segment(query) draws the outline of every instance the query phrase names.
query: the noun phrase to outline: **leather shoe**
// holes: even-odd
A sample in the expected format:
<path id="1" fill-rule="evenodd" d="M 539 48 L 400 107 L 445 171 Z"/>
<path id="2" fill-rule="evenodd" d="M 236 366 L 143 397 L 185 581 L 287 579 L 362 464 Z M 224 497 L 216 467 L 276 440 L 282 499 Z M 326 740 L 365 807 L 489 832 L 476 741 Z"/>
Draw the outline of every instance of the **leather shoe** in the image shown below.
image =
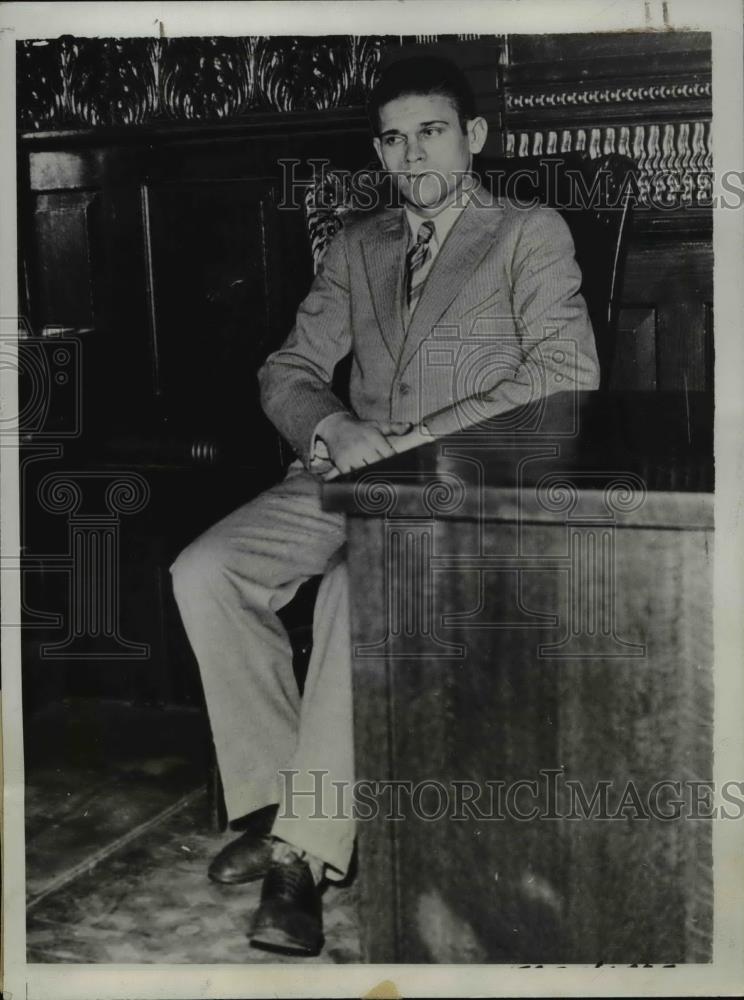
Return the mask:
<path id="1" fill-rule="evenodd" d="M 244 884 L 264 877 L 269 869 L 271 862 L 273 839 L 270 835 L 277 809 L 275 804 L 261 809 L 250 815 L 245 822 L 245 829 L 242 835 L 222 849 L 209 866 L 208 875 L 212 881 L 223 884 Z"/>
<path id="2" fill-rule="evenodd" d="M 318 955 L 323 944 L 321 891 L 314 881 L 308 863 L 298 858 L 294 857 L 285 861 L 272 863 L 263 884 L 259 909 L 256 913 L 249 936 L 251 945 L 268 951 L 305 956 Z"/>

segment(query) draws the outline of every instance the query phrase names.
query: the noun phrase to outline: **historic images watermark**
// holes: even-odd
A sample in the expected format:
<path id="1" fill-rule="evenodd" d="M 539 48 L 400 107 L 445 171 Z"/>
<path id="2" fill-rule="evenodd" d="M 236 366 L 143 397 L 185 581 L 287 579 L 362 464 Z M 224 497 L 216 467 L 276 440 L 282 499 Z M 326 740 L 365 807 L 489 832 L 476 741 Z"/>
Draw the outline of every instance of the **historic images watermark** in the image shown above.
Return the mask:
<path id="1" fill-rule="evenodd" d="M 538 166 L 527 166 L 510 169 L 487 167 L 481 172 L 463 172 L 453 205 L 463 204 L 466 197 L 484 205 L 495 191 L 518 209 L 531 209 L 544 202 L 561 211 L 618 210 L 627 205 L 635 212 L 675 212 L 690 201 L 693 177 L 696 193 L 694 203 L 697 208 L 740 209 L 744 203 L 744 171 L 692 171 L 688 178 L 684 173 L 661 169 L 648 176 L 640 177 L 631 169 L 619 181 L 613 169 L 599 165 L 590 177 L 577 167 L 561 168 L 560 158 L 544 156 Z M 334 209 L 341 203 L 360 212 L 399 207 L 395 173 L 372 167 L 351 170 L 337 169 L 328 159 L 312 158 L 305 161 L 285 157 L 277 162 L 281 170 L 279 210 L 297 210 L 303 208 L 309 189 L 314 192 L 315 209 Z M 414 196 L 417 185 L 439 183 L 444 198 L 453 179 L 431 170 L 423 170 L 406 178 L 412 183 Z"/>
<path id="2" fill-rule="evenodd" d="M 20 574 L 22 622 L 4 622 L 8 626 L 43 630 L 37 653 L 42 660 L 86 659 L 91 660 L 149 659 L 149 644 L 130 641 L 121 632 L 121 562 L 120 545 L 122 518 L 143 511 L 150 499 L 150 485 L 140 473 L 131 471 L 95 471 L 74 467 L 57 471 L 67 442 L 80 438 L 83 432 L 84 339 L 61 327 L 45 327 L 42 336 L 34 336 L 26 317 L 0 318 L 0 364 L 17 376 L 18 404 L 13 413 L 5 407 L 0 413 L 0 446 L 20 444 L 21 558 L 3 553 L 0 567 L 3 573 Z M 53 520 L 66 519 L 66 544 L 53 550 L 31 548 L 28 538 L 28 520 L 32 510 L 36 518 L 47 514 Z M 34 607 L 27 595 L 35 575 L 62 577 L 66 593 L 65 608 L 52 612 Z M 40 468 L 49 461 L 55 469 L 41 475 Z"/>
<path id="3" fill-rule="evenodd" d="M 82 434 L 83 365 L 81 339 L 60 328 L 46 328 L 44 337 L 33 336 L 29 321 L 24 317 L 0 317 L 0 367 L 16 375 L 18 388 L 18 406 L 12 413 L 4 402 L 0 411 L 0 443 L 13 441 L 18 437 L 23 444 L 76 439 Z"/>
<path id="4" fill-rule="evenodd" d="M 280 770 L 282 789 L 279 817 L 290 819 L 305 818 L 319 820 L 353 818 L 360 821 L 413 819 L 425 821 L 516 821 L 520 823 L 557 820 L 574 821 L 620 821 L 739 820 L 744 818 L 744 781 L 732 780 L 717 784 L 710 780 L 667 778 L 651 781 L 600 779 L 591 784 L 568 777 L 562 769 L 543 768 L 535 776 L 510 780 L 494 778 L 476 782 L 470 779 L 441 780 L 432 778 L 415 781 L 405 779 L 344 781 L 328 780 L 329 772 L 318 768 L 302 772 L 293 768 Z"/>

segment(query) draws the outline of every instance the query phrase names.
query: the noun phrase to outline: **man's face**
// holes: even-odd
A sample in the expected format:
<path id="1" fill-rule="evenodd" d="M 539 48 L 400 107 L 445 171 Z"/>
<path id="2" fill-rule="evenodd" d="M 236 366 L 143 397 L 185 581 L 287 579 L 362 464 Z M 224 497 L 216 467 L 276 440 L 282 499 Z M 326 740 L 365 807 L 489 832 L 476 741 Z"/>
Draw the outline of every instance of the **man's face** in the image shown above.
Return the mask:
<path id="1" fill-rule="evenodd" d="M 414 210 L 423 215 L 434 214 L 451 200 L 457 186 L 471 168 L 473 155 L 481 151 L 486 139 L 487 125 L 484 119 L 476 118 L 467 122 L 464 133 L 455 106 L 449 97 L 435 94 L 425 95 L 410 94 L 395 99 L 380 107 L 380 135 L 374 139 L 375 149 L 383 167 L 395 175 L 401 195 Z"/>

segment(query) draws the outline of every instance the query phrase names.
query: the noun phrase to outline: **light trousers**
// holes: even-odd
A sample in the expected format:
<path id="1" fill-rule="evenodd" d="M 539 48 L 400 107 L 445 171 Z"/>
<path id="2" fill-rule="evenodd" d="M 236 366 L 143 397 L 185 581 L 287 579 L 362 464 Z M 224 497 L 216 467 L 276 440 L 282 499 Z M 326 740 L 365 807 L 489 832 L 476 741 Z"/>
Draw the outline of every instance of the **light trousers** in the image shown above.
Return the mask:
<path id="1" fill-rule="evenodd" d="M 345 517 L 321 509 L 319 481 L 295 462 L 284 480 L 211 527 L 180 554 L 171 567 L 174 592 L 185 629 L 199 665 L 230 820 L 271 804 L 280 806 L 272 833 L 327 863 L 331 879 L 345 876 L 353 849 L 354 825 L 349 804 L 354 773 L 351 683 L 351 656 L 347 577 L 344 559 Z M 307 578 L 324 573 L 316 601 L 313 628 L 313 647 L 302 699 L 294 677 L 290 640 L 277 614 Z"/>

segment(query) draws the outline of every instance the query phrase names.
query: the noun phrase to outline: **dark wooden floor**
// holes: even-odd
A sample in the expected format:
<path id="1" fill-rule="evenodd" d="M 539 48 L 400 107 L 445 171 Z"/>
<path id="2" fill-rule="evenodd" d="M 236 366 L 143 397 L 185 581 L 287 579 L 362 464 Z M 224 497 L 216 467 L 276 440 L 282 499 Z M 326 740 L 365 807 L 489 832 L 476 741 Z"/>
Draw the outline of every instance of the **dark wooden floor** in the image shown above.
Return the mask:
<path id="1" fill-rule="evenodd" d="M 216 833 L 210 826 L 204 782 L 204 726 L 199 714 L 111 703 L 78 701 L 52 706 L 32 720 L 26 730 L 27 922 L 27 960 L 32 963 L 227 963 L 276 962 L 283 959 L 251 949 L 245 933 L 258 901 L 261 884 L 234 887 L 213 885 L 205 875 L 210 858 L 236 833 Z M 360 961 L 355 886 L 327 888 L 324 900 L 326 946 L 319 957 L 309 960 L 286 958 L 286 962 L 340 963 Z"/>

